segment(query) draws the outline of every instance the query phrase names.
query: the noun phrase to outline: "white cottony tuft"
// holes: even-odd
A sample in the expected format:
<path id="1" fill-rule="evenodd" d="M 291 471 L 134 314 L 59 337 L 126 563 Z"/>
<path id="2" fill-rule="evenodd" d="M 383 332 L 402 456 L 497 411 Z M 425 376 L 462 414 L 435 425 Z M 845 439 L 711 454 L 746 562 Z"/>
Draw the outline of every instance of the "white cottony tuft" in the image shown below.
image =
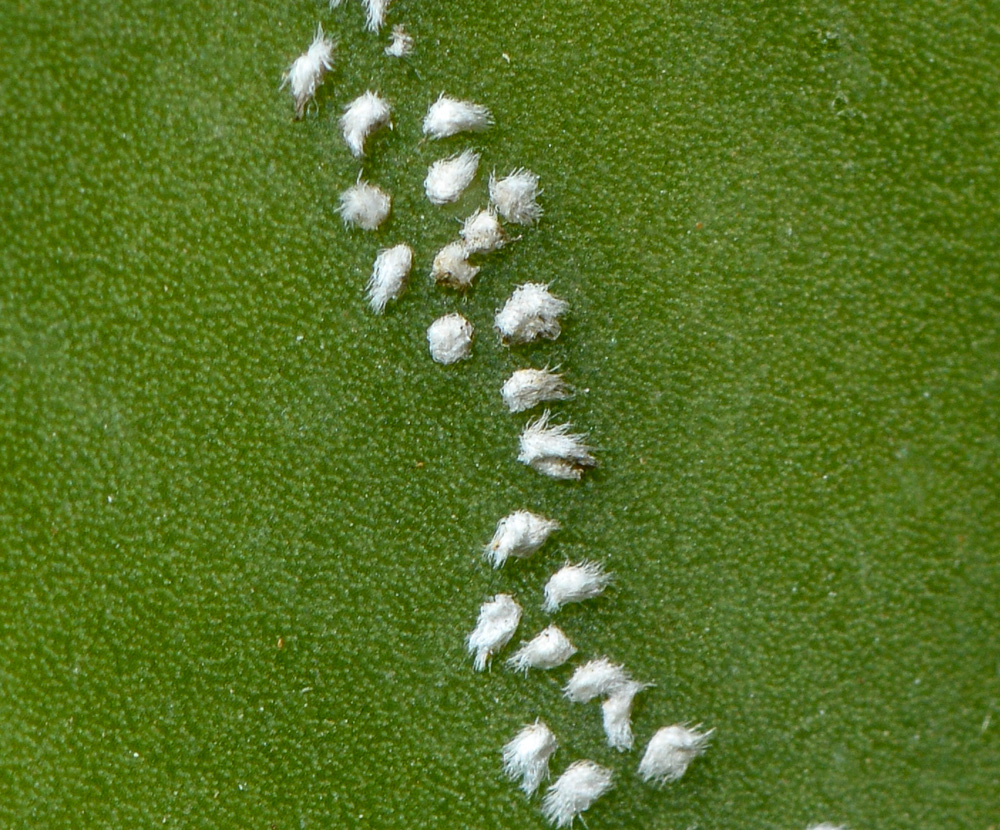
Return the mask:
<path id="1" fill-rule="evenodd" d="M 398 299 L 405 289 L 412 264 L 413 252 L 407 244 L 400 244 L 391 248 L 381 250 L 375 260 L 372 274 L 367 285 L 370 308 L 377 314 L 381 314 L 389 301 Z"/>
<path id="2" fill-rule="evenodd" d="M 506 243 L 506 236 L 494 211 L 480 209 L 466 219 L 459 234 L 463 238 L 467 254 L 486 254 L 500 249 Z"/>
<path id="3" fill-rule="evenodd" d="M 564 689 L 565 696 L 572 702 L 586 703 L 600 696 L 611 695 L 623 688 L 632 681 L 622 665 L 613 663 L 605 657 L 592 660 L 577 668 Z"/>
<path id="4" fill-rule="evenodd" d="M 403 25 L 395 24 L 392 29 L 390 44 L 383 50 L 387 56 L 400 58 L 405 57 L 412 53 L 414 46 L 414 40 L 406 31 Z"/>
<path id="5" fill-rule="evenodd" d="M 525 558 L 533 554 L 540 548 L 553 532 L 560 528 L 559 522 L 538 515 L 525 510 L 519 510 L 499 520 L 495 532 L 491 540 L 484 548 L 484 555 L 490 561 L 494 568 L 499 568 L 510 556 Z"/>
<path id="6" fill-rule="evenodd" d="M 631 727 L 631 715 L 634 699 L 637 694 L 647 688 L 649 685 L 635 681 L 629 681 L 612 691 L 608 698 L 602 704 L 603 725 L 609 746 L 620 751 L 627 751 L 633 748 L 634 740 Z"/>
<path id="7" fill-rule="evenodd" d="M 364 230 L 371 231 L 377 229 L 388 216 L 391 208 L 391 197 L 379 188 L 360 179 L 356 184 L 341 194 L 339 212 L 346 225 L 354 225 Z"/>
<path id="8" fill-rule="evenodd" d="M 451 136 L 464 131 L 480 131 L 488 128 L 493 122 L 491 114 L 485 106 L 468 101 L 459 100 L 442 93 L 437 101 L 430 106 L 423 123 L 423 133 L 435 139 Z"/>
<path id="9" fill-rule="evenodd" d="M 549 760 L 558 747 L 555 736 L 545 723 L 539 720 L 533 724 L 526 726 L 503 748 L 503 760 L 505 773 L 512 779 L 522 778 L 521 789 L 530 797 L 549 775 Z"/>
<path id="10" fill-rule="evenodd" d="M 514 635 L 520 621 L 522 609 L 510 594 L 498 594 L 481 606 L 476 627 L 467 637 L 467 649 L 475 658 L 475 671 L 483 671 L 491 661 L 492 657 L 504 647 Z"/>
<path id="11" fill-rule="evenodd" d="M 366 13 L 366 27 L 369 31 L 376 32 L 384 25 L 387 12 L 389 6 L 390 0 L 361 0 Z"/>
<path id="12" fill-rule="evenodd" d="M 613 787 L 611 770 L 588 760 L 574 762 L 549 788 L 543 801 L 542 810 L 544 817 L 558 828 L 570 826 L 575 818 L 590 807 L 598 799 Z"/>
<path id="13" fill-rule="evenodd" d="M 547 284 L 535 283 L 527 283 L 517 287 L 502 309 L 495 315 L 494 322 L 505 344 L 514 345 L 531 342 L 541 337 L 552 340 L 559 336 L 561 329 L 558 318 L 568 310 L 568 303 L 549 293 Z"/>
<path id="14" fill-rule="evenodd" d="M 467 149 L 461 153 L 433 162 L 429 168 L 424 183 L 426 196 L 433 203 L 439 205 L 457 201 L 476 175 L 481 155 L 470 149 Z"/>
<path id="15" fill-rule="evenodd" d="M 714 729 L 702 734 L 697 731 L 698 727 L 691 729 L 681 725 L 673 725 L 659 730 L 650 741 L 638 769 L 639 774 L 646 782 L 653 782 L 659 785 L 679 780 L 684 774 L 692 761 L 705 752 Z"/>
<path id="16" fill-rule="evenodd" d="M 533 369 L 516 370 L 501 388 L 501 398 L 511 413 L 526 411 L 543 402 L 561 400 L 571 397 L 571 392 L 561 376 L 546 369 L 541 370 Z"/>
<path id="17" fill-rule="evenodd" d="M 438 284 L 445 285 L 462 290 L 470 287 L 480 268 L 472 265 L 468 261 L 464 244 L 460 241 L 453 241 L 440 250 L 435 257 L 432 267 L 431 276 Z"/>
<path id="18" fill-rule="evenodd" d="M 509 222 L 525 225 L 529 225 L 538 221 L 544 210 L 535 202 L 539 193 L 538 184 L 538 176 L 529 170 L 518 168 L 505 178 L 497 179 L 494 171 L 490 176 L 489 185 L 490 198 L 503 218 Z"/>
<path id="19" fill-rule="evenodd" d="M 568 423 L 549 426 L 550 413 L 546 411 L 538 418 L 525 425 L 520 436 L 520 451 L 517 460 L 531 467 L 540 473 L 561 480 L 580 480 L 585 469 L 596 466 L 596 460 L 591 453 L 591 449 L 585 442 L 586 436 L 571 432 L 572 426 Z"/>
<path id="20" fill-rule="evenodd" d="M 551 669 L 562 665 L 574 655 L 577 651 L 563 631 L 555 625 L 551 625 L 530 641 L 521 646 L 506 662 L 508 667 L 516 671 L 520 671 L 527 675 L 529 669 Z"/>
<path id="21" fill-rule="evenodd" d="M 318 88 L 322 83 L 326 72 L 332 69 L 332 60 L 334 41 L 325 35 L 321 25 L 318 25 L 316 35 L 308 50 L 297 58 L 286 72 L 282 86 L 288 84 L 295 103 L 295 119 L 303 118 L 306 106 L 314 97 Z"/>
<path id="22" fill-rule="evenodd" d="M 811 825 L 807 830 L 847 830 L 846 826 L 840 825 L 835 825 L 831 823 L 824 823 L 819 824 L 815 825 Z"/>
<path id="23" fill-rule="evenodd" d="M 433 359 L 437 362 L 445 365 L 449 365 L 469 357 L 471 353 L 474 333 L 472 324 L 459 313 L 451 313 L 435 320 L 427 330 L 427 338 L 430 352 Z"/>
<path id="24" fill-rule="evenodd" d="M 544 589 L 545 601 L 543 609 L 550 613 L 557 611 L 565 604 L 584 601 L 599 596 L 612 581 L 613 575 L 605 572 L 599 562 L 587 561 L 579 564 L 568 564 L 551 576 Z"/>
<path id="25" fill-rule="evenodd" d="M 340 119 L 340 124 L 344 138 L 351 152 L 356 158 L 364 155 L 364 146 L 366 138 L 379 127 L 390 125 L 391 107 L 387 101 L 374 92 L 367 91 L 347 105 Z"/>

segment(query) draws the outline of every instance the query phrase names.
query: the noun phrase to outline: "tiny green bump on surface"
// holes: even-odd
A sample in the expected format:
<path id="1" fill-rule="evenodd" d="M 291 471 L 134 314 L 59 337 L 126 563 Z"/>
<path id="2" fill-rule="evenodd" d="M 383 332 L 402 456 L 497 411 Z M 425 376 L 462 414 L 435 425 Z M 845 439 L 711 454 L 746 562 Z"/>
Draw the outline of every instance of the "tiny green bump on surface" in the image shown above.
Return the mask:
<path id="1" fill-rule="evenodd" d="M 0 649 L 0 827 L 544 828 L 542 815 L 505 779 L 497 748 L 540 716 L 559 739 L 553 774 L 580 757 L 614 769 L 616 788 L 585 814 L 590 829 L 712 827 L 987 828 L 995 824 L 1000 758 L 1000 636 L 996 624 L 1000 439 L 999 73 L 992 7 L 975 2 L 639 3 L 397 0 L 386 24 L 404 23 L 417 48 L 404 62 L 386 57 L 359 4 L 92 2 L 23 1 L 0 6 L 0 146 Z M 715 727 L 712 749 L 677 782 L 658 792 L 635 775 L 636 756 L 609 748 L 594 709 L 562 701 L 568 665 L 529 681 L 514 672 L 472 673 L 463 642 L 482 597 L 504 590 L 523 600 L 525 632 L 544 628 L 540 586 L 561 563 L 597 557 L 619 576 L 607 599 L 560 611 L 559 624 L 583 655 L 609 654 L 658 688 L 638 701 L 631 724 L 639 748 L 665 723 Z M 419 274 L 488 196 L 485 173 L 525 166 L 540 176 L 542 220 L 487 260 L 466 300 L 420 279 L 378 319 L 367 310 L 364 289 L 378 250 L 407 239 Z M 522 418 L 508 415 L 496 390 L 518 367 L 571 366 L 575 396 L 557 414 L 587 430 L 601 464 L 576 485 L 557 487 L 515 461 Z M 471 360 L 446 372 L 427 357 L 428 322 L 457 309 L 485 334 L 515 285 L 542 282 L 570 304 L 558 341 L 506 351 L 484 334 Z M 474 137 L 485 168 L 450 214 L 426 203 L 421 183 L 432 161 L 462 148 L 463 136 L 422 142 L 421 119 L 441 91 L 489 106 L 496 124 Z M 559 517 L 563 530 L 533 558 L 493 573 L 477 548 L 514 504 Z M 332 68 L 300 123 L 280 76 L 311 41 L 318 21 L 339 44 Z M 370 87 L 393 101 L 393 128 L 370 136 L 363 164 L 353 159 L 336 124 L 344 105 Z M 360 169 L 393 196 L 392 215 L 373 233 L 344 230 L 335 208 Z"/>

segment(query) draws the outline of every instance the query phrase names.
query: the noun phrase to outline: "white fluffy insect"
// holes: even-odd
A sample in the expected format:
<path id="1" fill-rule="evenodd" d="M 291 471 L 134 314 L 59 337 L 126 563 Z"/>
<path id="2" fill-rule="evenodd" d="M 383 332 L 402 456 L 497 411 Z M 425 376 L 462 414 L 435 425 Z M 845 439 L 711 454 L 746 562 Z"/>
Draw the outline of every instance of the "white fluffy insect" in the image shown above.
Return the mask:
<path id="1" fill-rule="evenodd" d="M 612 695 L 633 681 L 622 665 L 613 663 L 605 657 L 591 660 L 577 668 L 564 689 L 564 694 L 571 702 L 586 703 L 597 697 Z"/>
<path id="2" fill-rule="evenodd" d="M 522 612 L 521 608 L 510 594 L 497 594 L 481 606 L 476 627 L 467 637 L 467 650 L 474 656 L 475 671 L 482 671 L 488 666 L 494 655 L 500 651 L 512 638 L 519 624 Z"/>
<path id="3" fill-rule="evenodd" d="M 390 1 L 391 0 L 361 0 L 361 4 L 365 11 L 366 15 L 366 28 L 370 31 L 377 32 L 384 24 Z M 343 2 L 343 0 L 330 0 L 329 7 L 331 10 L 339 7 Z"/>
<path id="4" fill-rule="evenodd" d="M 649 685 L 632 680 L 627 682 L 613 691 L 602 703 L 602 711 L 603 725 L 609 746 L 620 751 L 628 751 L 633 748 L 634 740 L 631 725 L 631 715 L 635 696 Z"/>
<path id="5" fill-rule="evenodd" d="M 528 796 L 532 795 L 549 775 L 549 760 L 558 747 L 555 736 L 544 722 L 537 720 L 534 724 L 525 726 L 503 749 L 503 761 L 505 773 L 512 779 L 521 778 L 521 788 Z"/>
<path id="6" fill-rule="evenodd" d="M 380 127 L 391 125 L 391 106 L 387 101 L 376 93 L 368 90 L 346 106 L 339 122 L 346 142 L 352 154 L 356 157 L 363 156 L 365 142 L 368 136 Z"/>
<path id="7" fill-rule="evenodd" d="M 560 523 L 525 510 L 518 510 L 498 521 L 492 540 L 484 547 L 483 552 L 494 568 L 500 568 L 509 557 L 526 558 L 532 555 L 542 546 L 552 533 L 560 528 Z"/>
<path id="8" fill-rule="evenodd" d="M 519 438 L 520 448 L 518 461 L 549 477 L 562 480 L 580 480 L 586 469 L 596 466 L 597 462 L 591 453 L 591 449 L 586 443 L 586 436 L 571 432 L 572 425 L 568 423 L 549 425 L 550 413 L 546 410 L 541 416 L 525 425 Z"/>
<path id="9" fill-rule="evenodd" d="M 306 52 L 301 55 L 294 61 L 285 74 L 282 85 L 288 85 L 295 102 L 295 120 L 302 119 L 308 104 L 313 99 L 327 72 L 332 69 L 332 57 L 335 44 L 333 40 L 325 35 L 320 23 L 313 41 Z"/>
<path id="10" fill-rule="evenodd" d="M 577 650 L 562 630 L 554 625 L 550 625 L 534 638 L 520 647 L 506 662 L 507 666 L 516 671 L 521 671 L 526 675 L 531 668 L 547 670 L 561 666 L 575 654 Z"/>
<path id="11" fill-rule="evenodd" d="M 579 564 L 568 564 L 551 576 L 544 589 L 545 602 L 542 609 L 552 614 L 566 604 L 584 601 L 599 596 L 612 581 L 613 575 L 605 572 L 600 562 L 586 561 Z"/>
<path id="12" fill-rule="evenodd" d="M 681 725 L 674 725 L 663 728 L 656 732 L 650 741 L 638 768 L 639 775 L 646 781 L 660 785 L 679 780 L 684 774 L 693 760 L 704 753 L 714 729 L 704 733 L 697 732 L 698 727 L 691 729 Z"/>
<path id="13" fill-rule="evenodd" d="M 483 131 L 493 124 L 492 116 L 487 107 L 470 101 L 459 100 L 442 93 L 430 107 L 423 121 L 423 133 L 437 140 L 466 131 Z"/>
<path id="14" fill-rule="evenodd" d="M 544 817 L 558 828 L 570 826 L 577 816 L 592 806 L 595 801 L 613 788 L 613 773 L 608 769 L 588 760 L 574 762 L 549 788 L 543 801 L 542 810 Z"/>
<path id="15" fill-rule="evenodd" d="M 459 234 L 463 238 L 467 254 L 484 254 L 493 252 L 503 247 L 506 242 L 506 236 L 495 212 L 489 209 L 480 209 L 466 219 Z"/>
<path id="16" fill-rule="evenodd" d="M 441 205 L 456 201 L 472 181 L 478 169 L 480 154 L 470 149 L 466 149 L 462 152 L 436 161 L 431 164 L 424 182 L 426 196 L 433 204 Z"/>
<path id="17" fill-rule="evenodd" d="M 479 272 L 480 268 L 469 263 L 464 244 L 460 241 L 453 241 L 440 250 L 435 256 L 432 267 L 431 276 L 437 283 L 462 290 L 468 289 Z"/>
<path id="18" fill-rule="evenodd" d="M 469 357 L 471 353 L 474 331 L 472 324 L 460 314 L 452 313 L 436 319 L 427 330 L 427 337 L 430 354 L 435 361 L 444 365 L 449 365 Z"/>
<path id="19" fill-rule="evenodd" d="M 378 187 L 359 179 L 356 184 L 341 193 L 339 211 L 345 225 L 353 225 L 364 230 L 372 231 L 378 228 L 389 215 L 391 207 L 391 197 Z"/>
<path id="20" fill-rule="evenodd" d="M 384 52 L 387 56 L 399 58 L 405 57 L 412 53 L 414 46 L 414 39 L 406 31 L 403 25 L 397 24 L 392 27 L 390 44 L 384 48 Z"/>
<path id="21" fill-rule="evenodd" d="M 510 345 L 529 343 L 539 338 L 554 340 L 559 336 L 561 329 L 558 318 L 568 310 L 568 303 L 550 293 L 547 284 L 537 283 L 527 283 L 517 287 L 500 311 L 495 315 L 494 323 L 504 343 Z"/>
<path id="22" fill-rule="evenodd" d="M 367 286 L 369 303 L 373 313 L 382 314 L 388 301 L 399 299 L 406 287 L 408 276 L 412 266 L 413 252 L 409 245 L 400 244 L 391 248 L 381 250 L 375 260 L 372 273 Z"/>
<path id="23" fill-rule="evenodd" d="M 538 188 L 539 177 L 528 169 L 518 168 L 505 177 L 497 180 L 494 170 L 489 179 L 489 192 L 491 200 L 500 214 L 506 221 L 518 224 L 529 225 L 538 221 L 544 210 L 535 202 L 540 192 Z"/>
<path id="24" fill-rule="evenodd" d="M 540 370 L 536 369 L 523 369 L 515 371 L 503 385 L 500 392 L 503 402 L 511 413 L 526 411 L 543 402 L 562 400 L 571 397 L 571 392 L 561 375 L 551 372 L 548 368 Z"/>

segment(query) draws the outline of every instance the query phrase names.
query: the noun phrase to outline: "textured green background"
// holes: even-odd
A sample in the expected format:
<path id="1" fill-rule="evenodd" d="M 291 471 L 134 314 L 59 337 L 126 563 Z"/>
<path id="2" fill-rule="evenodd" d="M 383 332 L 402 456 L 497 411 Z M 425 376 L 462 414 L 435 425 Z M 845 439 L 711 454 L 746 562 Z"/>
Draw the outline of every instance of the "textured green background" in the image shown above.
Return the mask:
<path id="1" fill-rule="evenodd" d="M 419 47 L 408 65 L 384 58 L 354 2 L 333 13 L 313 2 L 8 2 L 0 7 L 0 823 L 3 827 L 434 828 L 542 827 L 538 809 L 500 776 L 498 749 L 521 724 L 542 714 L 561 739 L 555 770 L 582 755 L 614 766 L 620 786 L 587 815 L 590 828 L 799 828 L 824 818 L 862 828 L 990 828 L 1000 824 L 1000 635 L 998 631 L 1000 312 L 1000 9 L 995 2 L 652 3 L 398 0 L 389 22 L 406 21 Z M 526 607 L 523 634 L 541 627 L 540 585 L 565 556 L 602 558 L 619 578 L 608 598 L 558 615 L 584 655 L 609 654 L 656 684 L 634 713 L 641 745 L 662 724 L 698 720 L 719 730 L 713 749 L 678 786 L 656 793 L 634 778 L 636 758 L 603 748 L 598 709 L 560 700 L 566 669 L 525 681 L 500 668 L 475 676 L 462 648 L 480 602 L 494 590 L 513 589 Z M 543 177 L 545 222 L 491 262 L 467 300 L 434 289 L 425 278 L 431 256 L 484 194 L 482 182 L 451 212 L 430 207 L 420 190 L 427 163 L 470 142 L 420 143 L 419 117 L 442 89 L 490 104 L 498 126 L 474 140 L 488 169 L 527 164 Z M 513 461 L 520 419 L 503 414 L 496 389 L 508 370 L 523 364 L 561 364 L 580 394 L 558 410 L 593 434 L 603 466 L 579 487 L 542 481 Z M 397 128 L 373 141 L 365 172 L 395 193 L 394 218 L 374 236 L 344 231 L 332 209 L 359 169 L 334 128 L 339 106 L 371 85 L 395 102 Z M 513 355 L 496 346 L 490 314 L 519 280 L 551 280 L 573 308 L 560 341 Z M 562 519 L 566 530 L 538 559 L 491 574 L 476 553 L 501 514 L 528 505 Z M 340 41 L 337 65 L 307 121 L 295 124 L 279 78 L 322 18 Z M 407 239 L 418 249 L 412 291 L 381 320 L 366 313 L 362 290 L 376 248 Z M 430 363 L 423 339 L 427 323 L 459 307 L 479 328 L 474 360 L 448 370 Z"/>

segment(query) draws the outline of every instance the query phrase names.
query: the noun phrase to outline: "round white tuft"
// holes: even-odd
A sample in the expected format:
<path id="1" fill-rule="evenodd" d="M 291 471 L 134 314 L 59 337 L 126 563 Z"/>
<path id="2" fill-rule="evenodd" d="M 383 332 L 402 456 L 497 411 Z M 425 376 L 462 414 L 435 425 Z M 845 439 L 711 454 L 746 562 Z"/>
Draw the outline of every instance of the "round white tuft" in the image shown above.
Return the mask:
<path id="1" fill-rule="evenodd" d="M 427 338 L 431 355 L 436 362 L 446 365 L 452 364 L 469 357 L 471 353 L 474 333 L 473 326 L 468 320 L 458 313 L 452 313 L 435 320 L 427 330 Z"/>
<path id="2" fill-rule="evenodd" d="M 571 397 L 571 391 L 560 375 L 546 369 L 541 370 L 533 369 L 523 369 L 515 371 L 501 387 L 501 396 L 509 411 L 513 413 L 529 410 L 542 402 L 564 400 Z"/>
<path id="3" fill-rule="evenodd" d="M 505 178 L 497 179 L 494 171 L 489 178 L 489 191 L 491 200 L 500 214 L 506 221 L 518 224 L 529 225 L 539 221 L 543 211 L 536 201 L 539 192 L 538 185 L 538 176 L 529 170 L 518 168 Z"/>
<path id="4" fill-rule="evenodd" d="M 527 674 L 531 668 L 546 670 L 561 666 L 575 654 L 577 650 L 562 630 L 554 625 L 550 625 L 534 638 L 520 647 L 506 662 L 509 668 Z"/>
<path id="5" fill-rule="evenodd" d="M 697 732 L 698 727 L 691 729 L 681 725 L 674 725 L 663 728 L 656 732 L 650 741 L 638 768 L 639 775 L 646 781 L 660 785 L 678 780 L 682 777 L 693 760 L 704 753 L 714 729 L 704 733 Z"/>
<path id="6" fill-rule="evenodd" d="M 457 240 L 448 244 L 437 253 L 434 259 L 430 276 L 439 284 L 463 290 L 468 289 L 479 272 L 480 268 L 469 263 L 464 244 Z"/>
<path id="7" fill-rule="evenodd" d="M 613 787 L 613 774 L 610 770 L 591 761 L 586 760 L 574 762 L 549 788 L 543 801 L 542 810 L 544 817 L 558 828 L 570 826 L 577 816 L 592 806 L 594 802 Z"/>
<path id="8" fill-rule="evenodd" d="M 493 656 L 505 646 L 513 636 L 519 624 L 522 612 L 521 608 L 510 594 L 497 594 L 490 600 L 482 604 L 475 629 L 467 636 L 467 649 L 474 657 L 475 671 L 483 671 L 489 664 Z"/>
<path id="9" fill-rule="evenodd" d="M 509 742 L 503 748 L 504 772 L 512 779 L 522 778 L 521 788 L 528 796 L 532 795 L 549 775 L 549 760 L 558 747 L 555 736 L 546 724 L 538 720 L 533 724 L 526 726 Z"/>
<path id="10" fill-rule="evenodd" d="M 549 293 L 547 284 L 535 283 L 527 283 L 517 287 L 500 311 L 495 315 L 494 322 L 503 342 L 509 345 L 529 343 L 539 338 L 554 340 L 559 336 L 561 329 L 558 318 L 568 310 L 568 303 Z"/>
<path id="11" fill-rule="evenodd" d="M 438 139 L 450 136 L 466 131 L 483 131 L 494 123 L 491 114 L 485 106 L 469 101 L 458 100 L 443 93 L 430 107 L 423 122 L 423 132 L 432 138 Z"/>
<path id="12" fill-rule="evenodd" d="M 426 196 L 433 204 L 441 205 L 457 201 L 476 175 L 481 155 L 470 149 L 466 149 L 462 152 L 436 161 L 430 165 L 424 184 Z"/>
<path id="13" fill-rule="evenodd" d="M 370 307 L 374 313 L 381 314 L 389 301 L 399 299 L 406 287 L 408 276 L 412 266 L 413 252 L 409 245 L 400 244 L 391 248 L 381 250 L 375 260 L 372 273 L 367 286 Z"/>
<path id="14" fill-rule="evenodd" d="M 346 225 L 353 225 L 361 229 L 371 231 L 377 229 L 388 217 L 391 207 L 391 197 L 378 187 L 359 179 L 357 183 L 341 194 L 339 212 Z"/>
<path id="15" fill-rule="evenodd" d="M 365 142 L 368 136 L 380 127 L 391 125 L 391 105 L 375 92 L 367 91 L 346 106 L 339 123 L 345 140 L 352 154 L 356 157 L 363 156 Z"/>
<path id="16" fill-rule="evenodd" d="M 564 694 L 571 702 L 586 703 L 597 697 L 613 694 L 627 685 L 632 680 L 622 665 L 613 663 L 604 657 L 591 660 L 577 668 L 564 689 Z"/>
<path id="17" fill-rule="evenodd" d="M 494 568 L 498 568 L 510 557 L 525 558 L 533 554 L 542 546 L 552 533 L 560 528 L 560 523 L 525 510 L 518 510 L 503 518 L 498 522 L 492 539 L 484 548 L 483 554 L 491 563 Z"/>

